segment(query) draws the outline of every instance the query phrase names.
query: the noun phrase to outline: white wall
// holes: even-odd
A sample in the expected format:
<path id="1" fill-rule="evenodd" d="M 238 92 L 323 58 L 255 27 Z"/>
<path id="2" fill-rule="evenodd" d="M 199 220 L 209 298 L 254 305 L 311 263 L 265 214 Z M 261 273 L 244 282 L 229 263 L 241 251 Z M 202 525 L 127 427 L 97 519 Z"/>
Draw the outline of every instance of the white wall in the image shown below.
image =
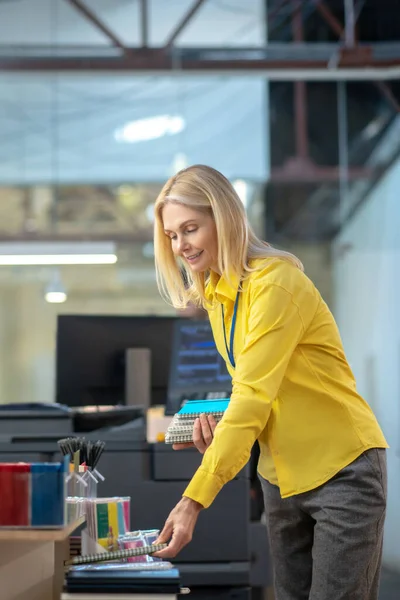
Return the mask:
<path id="1" fill-rule="evenodd" d="M 388 453 L 389 496 L 384 551 L 384 564 L 400 571 L 400 344 L 400 161 L 393 166 L 370 194 L 364 204 L 334 242 L 333 249 L 334 309 L 348 357 L 358 382 L 359 389 L 373 408 L 391 447 Z"/>
<path id="2" fill-rule="evenodd" d="M 24 402 L 52 402 L 55 398 L 56 327 L 58 314 L 128 315 L 157 314 L 175 314 L 174 310 L 161 299 L 155 281 L 135 285 L 119 280 L 122 271 L 116 264 L 92 269 L 68 267 L 61 269 L 62 279 L 68 293 L 68 298 L 66 304 L 48 304 L 44 299 L 44 284 L 37 268 L 31 276 L 32 280 L 28 280 L 29 275 L 4 283 L 2 277 L 7 278 L 3 270 L 0 274 L 0 404 Z M 85 282 L 80 282 L 80 278 L 85 278 Z"/>

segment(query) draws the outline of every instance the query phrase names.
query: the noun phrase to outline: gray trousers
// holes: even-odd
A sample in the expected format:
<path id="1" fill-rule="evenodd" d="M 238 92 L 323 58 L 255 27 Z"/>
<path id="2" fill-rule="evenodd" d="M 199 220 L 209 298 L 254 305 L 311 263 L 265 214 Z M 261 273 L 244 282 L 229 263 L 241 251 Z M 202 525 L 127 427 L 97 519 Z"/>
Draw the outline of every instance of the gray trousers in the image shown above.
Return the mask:
<path id="1" fill-rule="evenodd" d="M 374 449 L 366 452 L 325 484 L 314 490 L 288 498 L 282 499 L 278 488 L 261 478 L 270 542 L 274 574 L 275 600 L 377 600 L 381 565 L 383 534 L 386 507 L 387 487 L 386 452 L 382 449 Z"/>

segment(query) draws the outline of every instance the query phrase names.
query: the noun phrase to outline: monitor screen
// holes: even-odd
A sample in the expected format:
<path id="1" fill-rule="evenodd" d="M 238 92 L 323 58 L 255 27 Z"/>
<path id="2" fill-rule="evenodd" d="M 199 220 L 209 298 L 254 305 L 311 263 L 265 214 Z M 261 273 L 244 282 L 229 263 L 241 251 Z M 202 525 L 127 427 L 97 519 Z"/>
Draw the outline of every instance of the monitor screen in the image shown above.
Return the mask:
<path id="1" fill-rule="evenodd" d="M 196 321 L 188 319 L 180 319 L 175 323 L 172 349 L 171 366 L 166 414 L 172 415 L 179 410 L 183 401 L 189 399 L 205 399 L 209 396 L 216 395 L 223 397 L 229 397 L 231 390 L 231 378 L 227 370 L 224 360 L 217 350 L 213 337 L 211 327 L 208 321 Z"/>
<path id="2" fill-rule="evenodd" d="M 149 348 L 151 352 L 151 404 L 166 404 L 170 368 L 171 344 L 176 317 L 136 316 L 103 316 L 59 315 L 57 326 L 56 369 L 56 402 L 70 406 L 125 404 L 126 350 L 132 348 Z"/>

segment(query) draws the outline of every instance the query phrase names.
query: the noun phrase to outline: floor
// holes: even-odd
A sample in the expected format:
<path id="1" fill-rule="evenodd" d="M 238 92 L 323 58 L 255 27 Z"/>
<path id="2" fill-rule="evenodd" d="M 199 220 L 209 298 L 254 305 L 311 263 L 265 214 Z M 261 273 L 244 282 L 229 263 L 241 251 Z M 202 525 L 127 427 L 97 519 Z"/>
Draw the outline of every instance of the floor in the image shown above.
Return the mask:
<path id="1" fill-rule="evenodd" d="M 400 600 L 400 572 L 396 573 L 385 570 L 383 570 L 382 575 L 380 590 L 379 600 Z M 273 600 L 273 593 L 271 589 L 262 591 L 260 590 L 254 590 L 252 596 L 252 600 Z"/>
<path id="2" fill-rule="evenodd" d="M 395 573 L 383 570 L 381 583 L 379 600 L 400 600 L 400 573 Z"/>

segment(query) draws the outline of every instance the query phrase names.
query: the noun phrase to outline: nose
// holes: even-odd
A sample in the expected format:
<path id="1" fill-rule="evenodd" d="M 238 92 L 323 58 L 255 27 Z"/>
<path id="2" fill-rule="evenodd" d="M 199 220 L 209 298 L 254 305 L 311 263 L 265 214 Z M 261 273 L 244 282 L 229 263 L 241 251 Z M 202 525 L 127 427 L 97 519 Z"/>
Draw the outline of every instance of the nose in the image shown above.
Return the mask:
<path id="1" fill-rule="evenodd" d="M 177 240 L 176 245 L 176 249 L 178 254 L 183 254 L 187 249 L 189 245 L 188 244 L 184 237 L 179 237 Z"/>

